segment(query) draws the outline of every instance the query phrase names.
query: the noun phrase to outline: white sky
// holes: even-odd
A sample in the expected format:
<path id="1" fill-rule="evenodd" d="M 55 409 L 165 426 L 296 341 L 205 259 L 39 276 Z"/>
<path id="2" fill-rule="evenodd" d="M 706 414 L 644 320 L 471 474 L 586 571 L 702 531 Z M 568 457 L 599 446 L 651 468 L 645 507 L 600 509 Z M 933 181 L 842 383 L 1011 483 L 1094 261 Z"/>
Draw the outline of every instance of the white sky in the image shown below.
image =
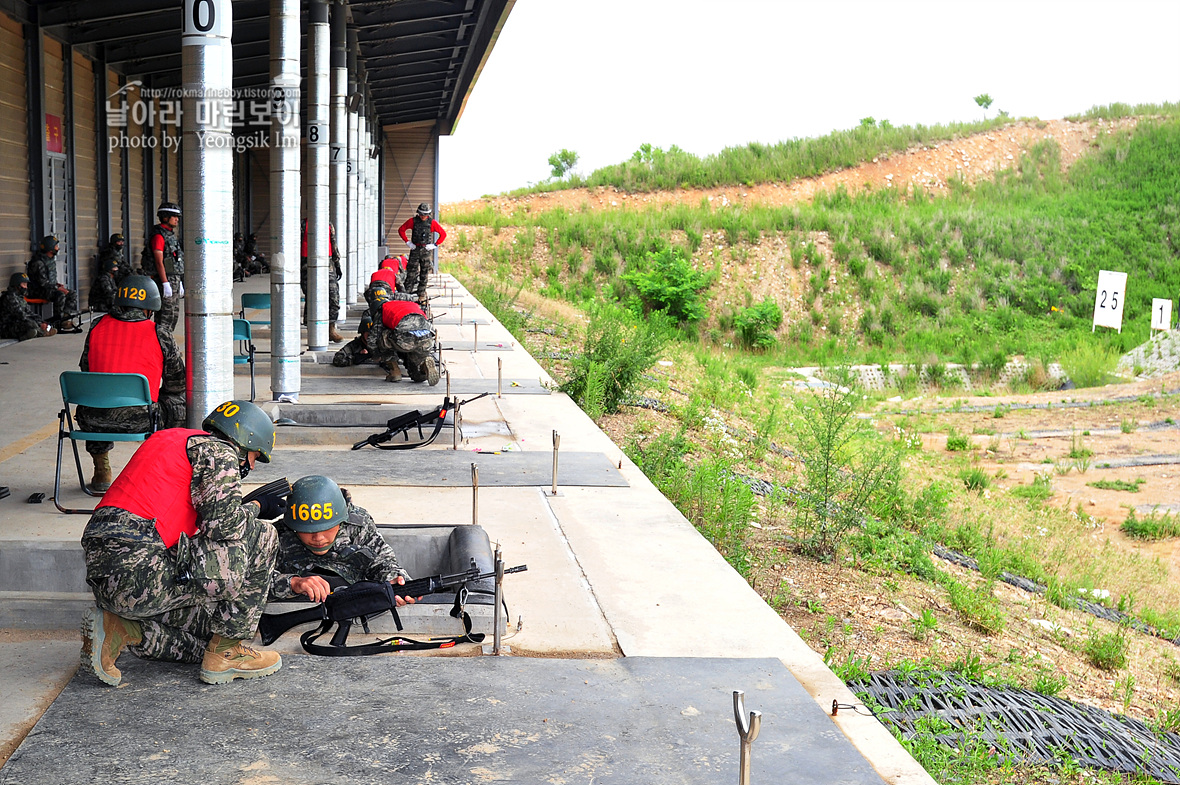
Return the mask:
<path id="1" fill-rule="evenodd" d="M 947 123 L 981 118 L 974 96 L 987 92 L 996 100 L 989 111 L 1053 119 L 1111 102 L 1156 103 L 1180 101 L 1180 0 L 908 0 L 710 0 L 517 0 L 453 136 L 441 139 L 440 202 L 498 193 L 548 178 L 548 156 L 564 147 L 581 155 L 577 170 L 583 174 L 627 158 L 645 141 L 665 149 L 674 144 L 700 156 L 753 141 L 770 143 L 853 127 L 866 115 L 898 125 Z"/>

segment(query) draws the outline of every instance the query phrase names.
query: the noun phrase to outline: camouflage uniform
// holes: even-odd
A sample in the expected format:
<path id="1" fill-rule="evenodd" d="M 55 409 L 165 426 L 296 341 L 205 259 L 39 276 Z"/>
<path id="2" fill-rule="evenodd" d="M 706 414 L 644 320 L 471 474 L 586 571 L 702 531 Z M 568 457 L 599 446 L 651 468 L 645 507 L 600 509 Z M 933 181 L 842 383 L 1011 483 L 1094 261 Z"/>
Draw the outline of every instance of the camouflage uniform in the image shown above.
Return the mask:
<path id="1" fill-rule="evenodd" d="M 347 343 L 335 353 L 331 364 L 337 367 L 345 367 L 362 364 L 373 360 L 368 352 L 365 342 L 366 335 L 371 330 L 373 325 L 370 314 L 367 310 L 361 314 L 358 336 Z"/>
<path id="2" fill-rule="evenodd" d="M 329 551 L 321 555 L 314 554 L 300 541 L 295 532 L 284 525 L 279 525 L 279 550 L 269 593 L 272 599 L 290 599 L 299 596 L 290 589 L 290 581 L 293 576 L 306 576 L 315 574 L 339 576 L 350 584 L 360 581 L 391 581 L 400 575 L 409 580 L 409 575 L 400 565 L 394 552 L 378 531 L 371 515 L 363 508 L 350 503 L 348 520 L 340 524 L 339 532 Z"/>
<path id="3" fill-rule="evenodd" d="M 27 271 L 29 280 L 27 297 L 35 299 L 44 299 L 53 303 L 54 311 L 53 321 L 58 324 L 78 314 L 78 305 L 77 292 L 70 290 L 62 291 L 58 289 L 57 266 L 56 256 L 52 257 L 42 251 L 37 251 L 27 265 Z"/>
<path id="4" fill-rule="evenodd" d="M 243 267 L 249 274 L 260 274 L 264 272 L 269 272 L 269 265 L 267 264 L 265 255 L 261 253 L 258 247 L 256 235 L 251 233 L 245 244 L 243 252 Z"/>
<path id="5" fill-rule="evenodd" d="M 229 639 L 252 639 L 264 608 L 277 549 L 277 533 L 272 525 L 256 520 L 256 506 L 241 504 L 239 461 L 243 458 L 237 447 L 211 435 L 189 438 L 187 452 L 192 467 L 191 496 L 197 515 L 198 534 L 190 539 L 183 535 L 175 547 L 166 550 L 153 521 L 116 507 L 99 507 L 91 517 L 82 537 L 88 580 L 99 608 L 142 623 L 143 643 L 129 647 L 140 658 L 196 663 L 201 662 L 207 642 L 215 633 Z M 179 582 L 187 572 L 188 582 Z"/>
<path id="6" fill-rule="evenodd" d="M 406 274 L 405 290 L 411 294 L 416 294 L 419 303 L 425 308 L 427 301 L 427 279 L 433 268 L 433 254 L 424 245 L 435 242 L 432 229 L 433 221 L 429 215 L 422 221 L 416 214 L 410 231 L 411 239 L 415 247 L 410 250 Z"/>
<path id="7" fill-rule="evenodd" d="M 11 286 L 0 295 L 0 339 L 16 339 L 22 341 L 41 336 L 47 334 L 41 328 L 39 320 L 34 316 L 25 298 L 23 288 Z"/>
<path id="8" fill-rule="evenodd" d="M 150 230 L 142 257 L 142 271 L 156 282 L 162 296 L 162 308 L 156 313 L 156 323 L 170 334 L 174 332 L 180 309 L 179 283 L 183 280 L 184 267 L 183 252 L 175 232 L 161 224 L 157 224 Z M 166 277 L 173 290 L 173 295 L 169 297 L 164 296 L 163 282 L 156 267 L 152 243 L 156 233 L 164 237 L 163 264 Z"/>
<path id="9" fill-rule="evenodd" d="M 183 427 L 186 419 L 186 375 L 184 361 L 172 336 L 157 326 L 156 334 L 163 352 L 164 366 L 158 402 L 149 407 L 126 407 L 110 409 L 95 409 L 79 405 L 76 412 L 78 423 L 82 430 L 133 433 L 144 432 L 150 428 L 150 413 L 159 412 L 160 428 Z M 143 310 L 124 306 L 112 306 L 111 314 L 100 318 L 115 318 L 123 321 L 136 322 L 148 319 Z M 92 456 L 108 452 L 114 447 L 112 442 L 88 442 L 85 447 Z M 88 333 L 78 367 L 84 372 L 89 370 L 90 333 Z"/>
<path id="10" fill-rule="evenodd" d="M 418 382 L 426 380 L 425 360 L 432 354 L 435 341 L 435 331 L 431 324 L 422 316 L 416 313 L 404 316 L 395 328 L 390 328 L 378 320 L 364 337 L 365 344 L 375 363 L 387 368 L 402 360 L 412 380 Z M 409 299 L 411 295 L 395 294 L 394 299 Z"/>
<path id="11" fill-rule="evenodd" d="M 330 325 L 336 325 L 340 306 L 339 281 L 342 277 L 342 270 L 340 263 L 338 250 L 334 245 L 334 232 L 332 236 L 333 240 L 330 244 L 330 265 L 328 269 L 328 320 Z M 308 276 L 308 265 L 307 256 L 301 256 L 300 284 L 306 301 Z M 305 304 L 304 321 L 306 321 L 306 306 Z"/>
<path id="12" fill-rule="evenodd" d="M 113 306 L 113 302 L 117 288 L 117 284 L 112 274 L 108 273 L 103 273 L 94 280 L 88 296 L 88 305 L 92 311 L 103 312 L 110 312 Z"/>

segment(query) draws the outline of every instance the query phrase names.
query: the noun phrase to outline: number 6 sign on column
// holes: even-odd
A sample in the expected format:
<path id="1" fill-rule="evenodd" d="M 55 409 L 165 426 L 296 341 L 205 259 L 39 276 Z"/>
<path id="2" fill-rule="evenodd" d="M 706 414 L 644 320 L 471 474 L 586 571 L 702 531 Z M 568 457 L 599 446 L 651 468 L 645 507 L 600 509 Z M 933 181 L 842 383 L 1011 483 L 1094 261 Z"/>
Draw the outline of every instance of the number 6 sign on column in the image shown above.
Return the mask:
<path id="1" fill-rule="evenodd" d="M 1126 273 L 1101 270 L 1099 273 L 1092 330 L 1098 326 L 1108 327 L 1118 330 L 1121 334 L 1121 327 L 1125 298 L 1127 277 Z"/>

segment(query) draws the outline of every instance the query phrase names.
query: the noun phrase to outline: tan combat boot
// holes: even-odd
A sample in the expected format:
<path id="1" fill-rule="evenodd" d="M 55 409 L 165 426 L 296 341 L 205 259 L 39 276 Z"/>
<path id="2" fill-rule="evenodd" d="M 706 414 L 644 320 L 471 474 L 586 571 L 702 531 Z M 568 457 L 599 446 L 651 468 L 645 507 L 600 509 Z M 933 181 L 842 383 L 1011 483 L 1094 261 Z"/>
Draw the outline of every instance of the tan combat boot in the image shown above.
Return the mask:
<path id="1" fill-rule="evenodd" d="M 341 342 L 345 340 L 344 336 L 340 334 L 336 327 L 335 323 L 330 323 L 328 335 L 330 342 L 336 343 L 337 342 Z"/>
<path id="2" fill-rule="evenodd" d="M 109 453 L 102 453 L 100 454 L 92 454 L 94 469 L 94 474 L 89 484 L 91 491 L 98 493 L 103 493 L 111 488 L 112 478 L 111 468 L 109 460 Z"/>
<path id="3" fill-rule="evenodd" d="M 401 380 L 402 376 L 400 365 L 397 361 L 394 361 L 388 369 L 386 380 L 388 382 L 397 382 Z"/>
<path id="4" fill-rule="evenodd" d="M 143 643 L 142 629 L 139 622 L 122 618 L 110 612 L 95 607 L 87 609 L 83 616 L 81 662 L 82 668 L 110 686 L 118 686 L 121 681 L 121 674 L 115 663 L 125 646 Z"/>
<path id="5" fill-rule="evenodd" d="M 428 356 L 424 362 L 424 369 L 429 386 L 434 386 L 438 384 L 440 380 L 440 374 L 438 366 L 433 356 Z"/>
<path id="6" fill-rule="evenodd" d="M 239 640 L 223 638 L 219 635 L 214 635 L 207 646 L 201 665 L 200 681 L 210 684 L 224 684 L 236 679 L 252 679 L 270 675 L 281 669 L 282 663 L 280 655 L 273 651 L 258 651 Z"/>
<path id="7" fill-rule="evenodd" d="M 70 331 L 77 329 L 72 319 L 66 321 L 60 325 L 59 330 L 63 332 Z"/>

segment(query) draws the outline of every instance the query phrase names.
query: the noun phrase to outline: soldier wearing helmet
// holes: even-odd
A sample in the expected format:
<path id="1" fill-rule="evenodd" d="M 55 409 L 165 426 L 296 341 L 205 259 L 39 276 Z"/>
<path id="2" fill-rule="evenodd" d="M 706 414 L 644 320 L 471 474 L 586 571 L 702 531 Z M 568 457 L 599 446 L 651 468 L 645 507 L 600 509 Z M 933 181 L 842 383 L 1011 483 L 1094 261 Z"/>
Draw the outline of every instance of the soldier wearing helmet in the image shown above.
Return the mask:
<path id="1" fill-rule="evenodd" d="M 432 387 L 440 381 L 439 366 L 432 353 L 435 342 L 435 331 L 421 307 L 406 294 L 390 294 L 387 289 L 381 289 L 372 284 L 375 291 L 373 302 L 373 327 L 365 337 L 366 346 L 374 360 L 388 371 L 386 381 L 395 383 L 401 379 L 399 361 L 404 363 L 413 382 L 427 381 Z"/>
<path id="2" fill-rule="evenodd" d="M 93 281 L 88 298 L 88 304 L 92 312 L 109 312 L 114 302 L 117 288 L 117 281 L 125 276 L 121 275 L 118 258 L 114 256 L 107 256 L 100 262 L 99 273 Z"/>
<path id="3" fill-rule="evenodd" d="M 283 662 L 276 652 L 256 650 L 244 643 L 255 635 L 269 589 L 277 546 L 276 528 L 264 521 L 282 516 L 285 506 L 282 496 L 271 494 L 243 505 L 240 480 L 258 460 L 270 462 L 276 433 L 269 417 L 253 403 L 235 400 L 223 403 L 203 421 L 203 430 L 176 428 L 156 432 L 143 443 L 103 497 L 81 536 L 88 581 L 97 602 L 83 618 L 82 668 L 110 686 L 117 686 L 123 678 L 115 662 L 125 647 L 141 658 L 200 664 L 199 678 L 205 683 L 218 684 L 270 675 L 280 669 Z"/>
<path id="4" fill-rule="evenodd" d="M 181 207 L 174 202 L 164 201 L 159 206 L 157 212 L 159 223 L 149 230 L 141 264 L 144 273 L 153 277 L 161 293 L 163 302 L 156 319 L 158 324 L 170 333 L 175 330 L 180 308 L 180 299 L 184 294 L 183 278 L 184 268 L 183 252 L 176 233 L 181 217 Z"/>
<path id="5" fill-rule="evenodd" d="M 47 235 L 41 239 L 36 252 L 26 265 L 28 277 L 28 297 L 34 299 L 42 299 L 53 303 L 54 315 L 52 322 L 58 326 L 59 331 L 69 331 L 80 332 L 81 328 L 72 320 L 78 313 L 78 294 L 57 281 L 57 257 L 61 244 L 55 235 Z"/>
<path id="6" fill-rule="evenodd" d="M 342 277 L 342 269 L 333 226 L 329 222 L 328 310 L 328 320 L 329 326 L 328 337 L 330 342 L 339 342 L 344 340 L 344 336 L 337 330 L 337 320 L 339 308 L 339 281 Z M 308 270 L 308 254 L 307 219 L 302 220 L 300 283 L 305 298 L 307 294 Z"/>
<path id="7" fill-rule="evenodd" d="M 0 296 L 0 338 L 23 341 L 38 337 L 55 336 L 56 330 L 45 323 L 39 322 L 32 312 L 26 300 L 27 295 L 28 277 L 25 272 L 14 272 L 10 278 L 8 287 Z"/>
<path id="8" fill-rule="evenodd" d="M 395 553 L 378 531 L 371 515 L 363 508 L 353 504 L 347 492 L 326 476 L 310 475 L 295 481 L 279 533 L 279 549 L 269 595 L 274 599 L 290 599 L 303 595 L 313 602 L 323 602 L 332 590 L 328 579 L 334 577 L 347 584 L 363 581 L 387 581 L 403 585 L 408 574 L 399 564 Z M 412 604 L 415 599 L 398 597 L 397 605 Z"/>
<path id="9" fill-rule="evenodd" d="M 134 433 L 147 431 L 154 417 L 162 429 L 183 426 L 186 416 L 186 376 L 183 358 L 170 332 L 158 329 L 151 316 L 161 308 L 161 297 L 154 281 L 144 275 L 130 275 L 122 279 L 114 293 L 109 313 L 96 321 L 87 335 L 79 366 L 83 372 L 142 373 L 148 380 L 153 402 L 152 407 L 124 407 L 105 409 L 82 406 L 77 407 L 78 421 L 83 430 Z M 113 447 L 113 442 L 88 441 L 85 446 L 94 463 L 94 473 L 89 486 L 92 491 L 101 493 L 108 489 L 112 481 L 109 453 Z"/>
<path id="10" fill-rule="evenodd" d="M 434 252 L 437 246 L 443 243 L 446 237 L 446 232 L 432 217 L 432 209 L 430 203 L 421 203 L 418 207 L 416 214 L 399 227 L 398 233 L 410 250 L 406 274 L 406 291 L 416 295 L 420 306 L 425 309 L 428 303 L 426 294 L 427 278 L 434 267 Z"/>
<path id="11" fill-rule="evenodd" d="M 366 344 L 366 338 L 373 325 L 373 321 L 368 309 L 361 314 L 358 330 L 358 335 L 343 346 L 333 357 L 332 364 L 337 367 L 345 367 L 362 364 L 371 360 Z"/>

